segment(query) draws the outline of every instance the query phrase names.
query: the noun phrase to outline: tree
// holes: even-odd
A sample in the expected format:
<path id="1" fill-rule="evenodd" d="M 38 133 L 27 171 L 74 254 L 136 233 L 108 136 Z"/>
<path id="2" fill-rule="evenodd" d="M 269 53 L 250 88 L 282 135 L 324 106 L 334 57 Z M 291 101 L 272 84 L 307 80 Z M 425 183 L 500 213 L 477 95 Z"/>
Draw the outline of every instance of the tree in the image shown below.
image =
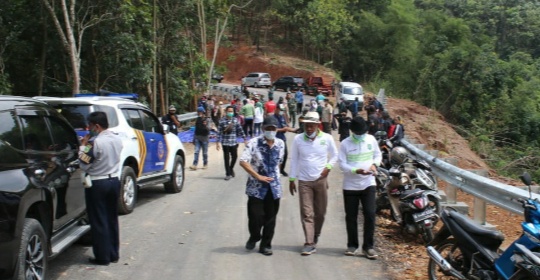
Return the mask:
<path id="1" fill-rule="evenodd" d="M 76 0 L 70 0 L 68 5 L 67 0 L 59 0 L 60 7 L 58 12 L 54 1 L 50 0 L 41 0 L 47 9 L 56 29 L 70 62 L 72 74 L 72 94 L 80 93 L 80 86 L 81 50 L 84 33 L 88 28 L 97 24 L 111 17 L 111 13 L 106 13 L 99 15 L 94 15 L 93 10 L 96 6 L 89 1 L 87 6 L 83 4 L 78 6 Z M 60 18 L 57 14 L 57 12 L 61 13 Z M 59 21 L 63 19 L 63 24 Z"/>

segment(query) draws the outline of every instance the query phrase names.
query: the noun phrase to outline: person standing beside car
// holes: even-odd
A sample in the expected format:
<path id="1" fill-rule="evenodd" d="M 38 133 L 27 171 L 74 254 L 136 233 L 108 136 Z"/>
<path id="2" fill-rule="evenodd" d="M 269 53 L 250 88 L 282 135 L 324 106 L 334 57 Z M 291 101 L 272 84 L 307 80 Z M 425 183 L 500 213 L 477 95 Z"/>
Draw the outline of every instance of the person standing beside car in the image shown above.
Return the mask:
<path id="1" fill-rule="evenodd" d="M 360 202 L 362 205 L 362 211 L 364 218 L 363 239 L 362 250 L 364 255 L 370 259 L 378 258 L 374 248 L 375 213 L 376 209 L 376 181 L 374 176 L 377 172 L 377 166 L 381 164 L 382 154 L 379 148 L 378 143 L 374 136 L 368 134 L 369 126 L 362 117 L 358 116 L 351 121 L 350 127 L 352 135 L 341 142 L 338 159 L 339 165 L 344 174 L 343 181 L 343 192 L 347 237 L 347 248 L 344 255 L 352 256 L 357 255 L 359 247 L 358 230 L 358 214 Z"/>
<path id="2" fill-rule="evenodd" d="M 118 200 L 120 189 L 120 182 L 118 177 L 120 162 L 120 156 L 123 146 L 121 138 L 115 133 L 108 129 L 108 120 L 106 114 L 100 111 L 96 111 L 89 114 L 88 119 L 90 133 L 85 136 L 81 141 L 81 145 L 79 154 L 80 168 L 90 177 L 91 185 L 85 189 L 86 207 L 91 228 L 92 242 L 94 257 L 89 259 L 90 263 L 98 265 L 109 265 L 110 262 L 116 263 L 119 259 L 119 245 Z"/>
<path id="3" fill-rule="evenodd" d="M 162 119 L 162 123 L 168 125 L 169 129 L 170 132 L 176 135 L 178 134 L 178 129 L 179 129 L 181 125 L 177 118 L 176 113 L 176 109 L 173 105 L 169 105 L 169 113 L 163 116 Z"/>
<path id="4" fill-rule="evenodd" d="M 224 180 L 229 180 L 233 177 L 235 177 L 234 166 L 236 162 L 237 158 L 238 142 L 238 137 L 244 138 L 244 142 L 246 142 L 246 137 L 240 124 L 237 118 L 235 118 L 235 112 L 233 106 L 228 106 L 226 109 L 226 115 L 220 121 L 218 127 L 218 134 L 217 138 L 216 147 L 219 152 L 220 148 L 220 142 L 223 147 L 224 161 L 226 176 Z"/>

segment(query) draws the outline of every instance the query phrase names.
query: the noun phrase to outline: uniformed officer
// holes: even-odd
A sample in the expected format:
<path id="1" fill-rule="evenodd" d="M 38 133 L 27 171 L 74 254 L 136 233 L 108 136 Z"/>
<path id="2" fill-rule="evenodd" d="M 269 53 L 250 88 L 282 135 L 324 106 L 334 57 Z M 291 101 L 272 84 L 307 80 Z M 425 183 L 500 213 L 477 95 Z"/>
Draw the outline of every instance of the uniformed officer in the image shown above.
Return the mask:
<path id="1" fill-rule="evenodd" d="M 110 262 L 116 263 L 119 258 L 119 230 L 117 206 L 120 188 L 120 182 L 118 178 L 120 155 L 122 148 L 122 142 L 119 136 L 108 129 L 108 121 L 105 112 L 96 111 L 89 114 L 88 119 L 90 133 L 82 139 L 79 156 L 81 169 L 86 172 L 85 176 L 89 176 L 90 183 L 86 185 L 85 193 L 87 212 L 91 228 L 92 242 L 94 257 L 89 259 L 90 263 L 98 265 L 109 265 Z"/>

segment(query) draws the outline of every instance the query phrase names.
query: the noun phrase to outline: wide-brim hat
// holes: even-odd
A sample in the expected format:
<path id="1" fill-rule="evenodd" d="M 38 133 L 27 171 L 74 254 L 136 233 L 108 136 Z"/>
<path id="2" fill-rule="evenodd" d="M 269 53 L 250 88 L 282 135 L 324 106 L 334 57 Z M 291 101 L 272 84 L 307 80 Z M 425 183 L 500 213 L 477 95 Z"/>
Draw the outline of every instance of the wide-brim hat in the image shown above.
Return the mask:
<path id="1" fill-rule="evenodd" d="M 357 116 L 353 118 L 350 124 L 350 130 L 354 133 L 358 135 L 360 135 L 365 134 L 368 130 L 369 127 L 368 126 L 366 122 L 363 117 Z"/>
<path id="2" fill-rule="evenodd" d="M 319 114 L 316 112 L 309 112 L 303 117 L 301 122 L 306 123 L 320 123 L 320 121 Z"/>
<path id="3" fill-rule="evenodd" d="M 169 107 L 169 111 L 176 111 L 176 109 L 174 105 L 170 105 Z"/>

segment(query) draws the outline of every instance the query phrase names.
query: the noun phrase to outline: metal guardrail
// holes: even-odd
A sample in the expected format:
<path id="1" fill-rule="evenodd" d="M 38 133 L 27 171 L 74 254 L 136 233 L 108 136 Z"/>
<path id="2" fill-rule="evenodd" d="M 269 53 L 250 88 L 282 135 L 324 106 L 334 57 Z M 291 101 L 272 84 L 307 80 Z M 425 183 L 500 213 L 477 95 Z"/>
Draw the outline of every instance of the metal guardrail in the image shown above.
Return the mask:
<path id="1" fill-rule="evenodd" d="M 523 214 L 523 209 L 521 205 L 518 201 L 519 198 L 524 199 L 529 199 L 529 192 L 510 185 L 507 185 L 481 176 L 469 171 L 461 169 L 453 165 L 446 162 L 441 158 L 435 157 L 421 150 L 414 145 L 402 139 L 401 144 L 415 156 L 426 161 L 430 164 L 435 175 L 443 180 L 465 192 L 470 194 L 486 202 L 497 206 L 508 211 L 518 214 Z M 533 193 L 532 198 L 540 199 L 540 195 Z"/>
<path id="2" fill-rule="evenodd" d="M 241 94 L 240 90 L 238 86 L 213 85 L 211 86 L 212 94 L 226 95 L 230 95 L 229 98 L 235 98 L 241 95 Z M 178 121 L 183 122 L 189 121 L 197 118 L 198 116 L 197 112 L 188 112 L 190 113 L 179 114 L 178 117 Z M 222 104 L 225 108 L 231 104 Z M 236 88 L 239 91 L 235 91 Z"/>

